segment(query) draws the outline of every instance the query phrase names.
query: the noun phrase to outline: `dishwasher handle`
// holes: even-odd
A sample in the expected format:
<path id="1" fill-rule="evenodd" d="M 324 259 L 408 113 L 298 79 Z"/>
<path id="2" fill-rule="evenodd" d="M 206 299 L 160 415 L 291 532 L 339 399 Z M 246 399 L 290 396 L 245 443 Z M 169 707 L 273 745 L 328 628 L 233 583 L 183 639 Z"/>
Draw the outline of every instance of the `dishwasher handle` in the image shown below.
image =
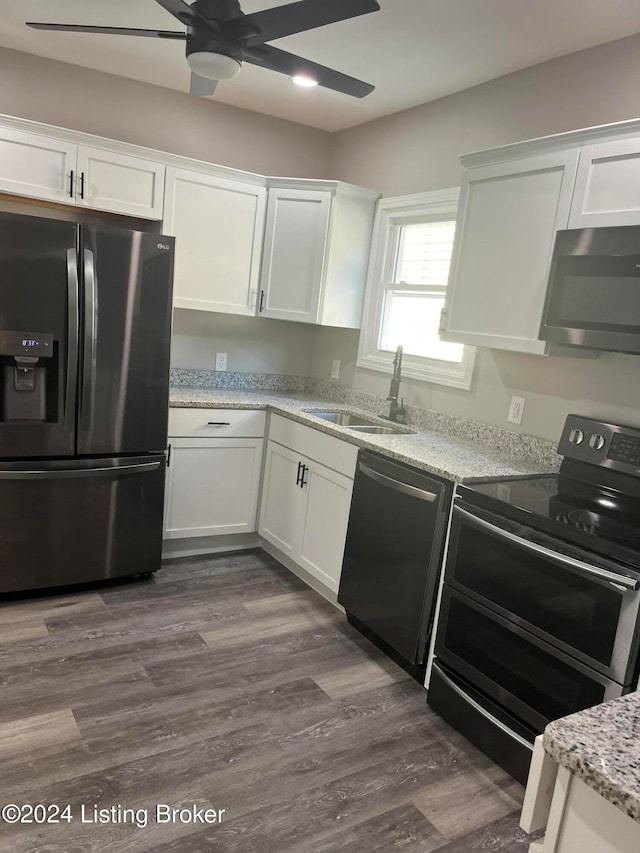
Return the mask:
<path id="1" fill-rule="evenodd" d="M 358 461 L 359 469 L 364 475 L 386 487 L 405 495 L 421 500 L 429 502 L 435 501 L 438 497 L 437 493 L 427 491 L 400 481 L 372 469 L 366 465 L 362 461 Z"/>

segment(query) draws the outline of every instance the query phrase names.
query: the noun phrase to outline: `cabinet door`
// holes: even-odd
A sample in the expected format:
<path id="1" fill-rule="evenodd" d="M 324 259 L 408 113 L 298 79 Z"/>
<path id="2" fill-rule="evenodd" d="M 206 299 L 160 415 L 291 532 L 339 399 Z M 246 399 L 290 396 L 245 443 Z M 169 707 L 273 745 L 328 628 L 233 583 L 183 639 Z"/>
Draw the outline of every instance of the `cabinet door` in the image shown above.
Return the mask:
<path id="1" fill-rule="evenodd" d="M 262 187 L 188 171 L 169 168 L 167 174 L 164 232 L 176 237 L 174 288 L 174 305 L 178 307 L 245 315 L 255 315 L 266 193 Z"/>
<path id="2" fill-rule="evenodd" d="M 318 322 L 324 262 L 331 202 L 331 193 L 322 191 L 273 189 L 269 191 L 262 268 L 260 284 L 261 289 L 260 310 L 262 316 L 311 323 Z"/>
<path id="3" fill-rule="evenodd" d="M 628 139 L 608 142 L 585 147 L 581 151 L 569 223 L 569 228 L 581 228 L 640 224 L 640 139 Z"/>
<path id="4" fill-rule="evenodd" d="M 467 344 L 534 353 L 544 353 L 546 344 L 538 338 L 551 257 L 556 231 L 567 227 L 578 158 L 578 148 L 502 164 L 468 169 L 464 177 L 458 214 L 458 223 L 442 330 L 443 339 Z"/>
<path id="5" fill-rule="evenodd" d="M 75 193 L 76 203 L 80 206 L 150 219 L 163 219 L 164 177 L 165 167 L 161 164 L 104 150 L 80 146 L 78 150 L 77 170 L 78 176 L 75 182 Z"/>
<path id="6" fill-rule="evenodd" d="M 72 181 L 72 173 L 76 168 L 77 145 L 32 133 L 3 128 L 0 132 L 0 191 L 70 204 L 74 204 Z"/>
<path id="7" fill-rule="evenodd" d="M 306 514 L 298 564 L 334 592 L 338 592 L 344 552 L 353 484 L 352 480 L 315 462 L 303 459 L 308 468 L 304 473 L 304 489 L 307 497 Z"/>
<path id="8" fill-rule="evenodd" d="M 165 539 L 200 536 L 256 532 L 257 505 L 262 459 L 263 440 L 259 439 L 179 439 L 170 439 L 171 449 L 170 463 L 167 474 L 167 495 L 165 513 Z"/>
<path id="9" fill-rule="evenodd" d="M 307 493 L 299 484 L 300 463 L 306 460 L 298 454 L 274 442 L 268 441 L 258 532 L 283 552 L 297 561 L 300 550 L 305 519 Z"/>

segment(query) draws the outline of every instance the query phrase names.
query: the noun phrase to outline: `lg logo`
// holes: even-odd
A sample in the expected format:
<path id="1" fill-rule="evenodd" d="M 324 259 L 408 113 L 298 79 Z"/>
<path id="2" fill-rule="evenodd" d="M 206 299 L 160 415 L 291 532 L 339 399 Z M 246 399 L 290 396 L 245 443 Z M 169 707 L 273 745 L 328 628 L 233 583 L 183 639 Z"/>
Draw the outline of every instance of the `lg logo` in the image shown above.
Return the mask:
<path id="1" fill-rule="evenodd" d="M 165 243 L 158 242 L 157 244 L 157 248 L 160 250 L 169 250 L 170 248 L 171 247 L 167 244 L 163 244 Z"/>

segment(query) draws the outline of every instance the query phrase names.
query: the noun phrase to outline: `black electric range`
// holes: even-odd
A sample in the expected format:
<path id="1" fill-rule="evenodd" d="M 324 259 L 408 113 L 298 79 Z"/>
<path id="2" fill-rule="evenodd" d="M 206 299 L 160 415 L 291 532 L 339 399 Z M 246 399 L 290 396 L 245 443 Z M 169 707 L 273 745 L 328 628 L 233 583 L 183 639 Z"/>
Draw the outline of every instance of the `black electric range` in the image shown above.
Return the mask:
<path id="1" fill-rule="evenodd" d="M 606 423 L 575 415 L 569 415 L 557 450 L 564 458 L 558 474 L 532 476 L 509 480 L 489 481 L 457 487 L 457 494 L 462 501 L 497 512 L 506 517 L 640 570 L 640 429 Z"/>
<path id="2" fill-rule="evenodd" d="M 428 688 L 428 704 L 522 782 L 526 781 L 533 740 L 550 721 L 637 689 L 640 665 L 640 429 L 606 423 L 569 414 L 557 450 L 564 457 L 558 474 L 480 482 L 457 487 L 453 505 L 432 666 Z"/>

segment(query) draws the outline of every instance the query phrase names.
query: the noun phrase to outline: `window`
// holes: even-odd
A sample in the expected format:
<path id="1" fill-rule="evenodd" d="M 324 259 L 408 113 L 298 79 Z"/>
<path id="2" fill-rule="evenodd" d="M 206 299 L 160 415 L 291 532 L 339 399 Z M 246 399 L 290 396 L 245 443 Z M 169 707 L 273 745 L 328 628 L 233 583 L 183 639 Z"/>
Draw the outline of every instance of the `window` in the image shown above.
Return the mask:
<path id="1" fill-rule="evenodd" d="M 466 389 L 470 388 L 475 352 L 474 348 L 439 340 L 440 315 L 444 302 L 453 246 L 458 189 L 451 189 L 418 195 L 384 199 L 380 201 L 375 221 L 358 359 L 358 366 L 386 372 L 392 371 L 392 357 L 398 345 L 403 345 L 403 374 L 408 377 Z"/>

